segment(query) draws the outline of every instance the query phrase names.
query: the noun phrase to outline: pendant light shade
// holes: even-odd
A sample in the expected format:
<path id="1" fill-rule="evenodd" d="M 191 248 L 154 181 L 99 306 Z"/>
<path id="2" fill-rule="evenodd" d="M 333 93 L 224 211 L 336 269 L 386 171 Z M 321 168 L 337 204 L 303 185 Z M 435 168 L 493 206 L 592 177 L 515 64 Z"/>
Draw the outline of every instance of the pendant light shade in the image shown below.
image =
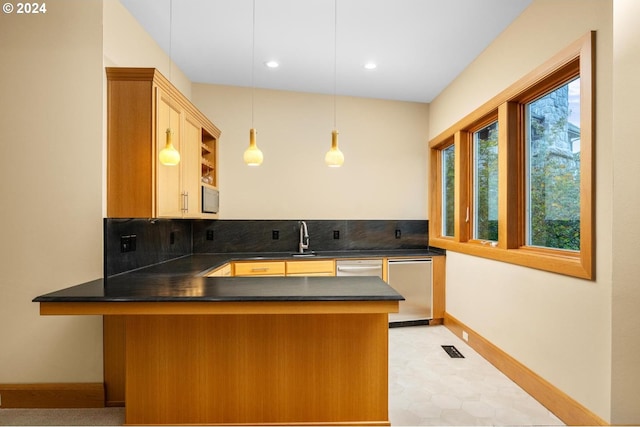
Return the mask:
<path id="1" fill-rule="evenodd" d="M 250 166 L 256 166 L 260 165 L 263 161 L 263 154 L 261 150 L 257 147 L 256 142 L 256 129 L 252 128 L 250 131 L 250 142 L 249 147 L 245 151 L 243 157 L 246 164 Z"/>
<path id="2" fill-rule="evenodd" d="M 178 151 L 174 147 L 172 143 L 172 132 L 169 127 L 166 132 L 166 144 L 164 148 L 160 151 L 159 155 L 159 159 L 162 164 L 169 166 L 173 166 L 177 165 L 180 161 L 180 155 Z"/>
<path id="3" fill-rule="evenodd" d="M 325 162 L 328 166 L 333 167 L 339 167 L 343 165 L 344 161 L 344 156 L 338 147 L 338 131 L 334 130 L 332 132 L 332 142 L 330 150 L 326 153 L 325 158 Z"/>

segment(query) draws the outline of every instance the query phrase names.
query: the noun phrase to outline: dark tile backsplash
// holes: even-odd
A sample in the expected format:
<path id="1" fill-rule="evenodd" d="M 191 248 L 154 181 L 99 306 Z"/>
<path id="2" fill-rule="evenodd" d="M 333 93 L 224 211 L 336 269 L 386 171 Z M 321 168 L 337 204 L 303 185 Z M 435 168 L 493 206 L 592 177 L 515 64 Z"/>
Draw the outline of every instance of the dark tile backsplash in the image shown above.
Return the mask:
<path id="1" fill-rule="evenodd" d="M 299 220 L 168 220 L 118 219 L 106 218 L 104 222 L 105 277 L 155 264 L 195 253 L 262 252 L 297 252 L 299 239 Z M 321 251 L 419 249 L 428 248 L 428 220 L 306 220 L 310 239 L 310 250 Z M 121 237 L 135 235 L 135 251 L 121 252 Z"/>
<path id="2" fill-rule="evenodd" d="M 310 239 L 310 249 L 317 251 L 331 251 L 381 249 L 407 249 L 426 248 L 428 244 L 428 221 L 424 220 L 306 220 Z M 193 224 L 193 253 L 246 252 L 294 252 L 298 250 L 299 234 L 299 220 L 195 220 Z M 334 239 L 334 234 L 337 230 L 339 239 Z M 280 239 L 274 240 L 274 231 Z M 396 230 L 399 230 L 399 238 L 396 238 Z"/>
<path id="3" fill-rule="evenodd" d="M 105 277 L 151 265 L 190 254 L 192 253 L 192 229 L 190 220 L 155 220 L 151 221 L 146 219 L 118 219 L 106 218 L 104 229 Z M 136 235 L 136 251 L 122 252 L 120 243 L 122 236 L 131 236 Z"/>

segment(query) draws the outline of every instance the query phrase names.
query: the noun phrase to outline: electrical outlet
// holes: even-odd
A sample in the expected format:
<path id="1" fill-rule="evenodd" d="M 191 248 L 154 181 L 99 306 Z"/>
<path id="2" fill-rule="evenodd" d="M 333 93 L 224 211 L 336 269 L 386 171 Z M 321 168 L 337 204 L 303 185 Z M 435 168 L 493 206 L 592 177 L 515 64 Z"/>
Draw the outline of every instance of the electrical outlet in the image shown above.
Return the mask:
<path id="1" fill-rule="evenodd" d="M 333 239 L 340 239 L 340 231 L 338 230 L 333 230 Z"/>
<path id="2" fill-rule="evenodd" d="M 121 236 L 120 239 L 120 247 L 121 253 L 129 252 L 130 250 L 130 236 Z"/>
<path id="3" fill-rule="evenodd" d="M 466 331 L 462 331 L 462 337 L 464 341 L 468 342 L 469 337 L 467 332 Z"/>
<path id="4" fill-rule="evenodd" d="M 171 245 L 175 244 L 175 232 L 171 231 L 173 232 L 170 232 L 170 243 Z"/>
<path id="5" fill-rule="evenodd" d="M 396 239 L 400 239 L 401 237 L 401 231 L 400 229 L 396 229 L 395 232 L 395 237 Z"/>
<path id="6" fill-rule="evenodd" d="M 272 240 L 279 240 L 279 230 L 272 230 Z"/>
<path id="7" fill-rule="evenodd" d="M 214 234 L 213 230 L 206 230 L 206 240 L 212 241 L 213 239 L 214 241 Z"/>
<path id="8" fill-rule="evenodd" d="M 121 253 L 132 252 L 136 250 L 136 235 L 123 235 L 120 239 L 120 245 Z"/>

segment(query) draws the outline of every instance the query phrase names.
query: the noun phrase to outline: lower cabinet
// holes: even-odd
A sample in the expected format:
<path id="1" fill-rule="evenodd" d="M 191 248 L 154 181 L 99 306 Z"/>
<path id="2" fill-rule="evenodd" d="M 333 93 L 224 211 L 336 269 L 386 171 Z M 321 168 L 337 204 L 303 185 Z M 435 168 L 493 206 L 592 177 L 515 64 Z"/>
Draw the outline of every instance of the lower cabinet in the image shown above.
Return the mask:
<path id="1" fill-rule="evenodd" d="M 335 276 L 335 260 L 303 260 L 301 261 L 286 261 L 286 276 Z"/>
<path id="2" fill-rule="evenodd" d="M 259 262 L 235 262 L 232 264 L 233 276 L 285 276 L 285 261 L 261 261 Z"/>
<path id="3" fill-rule="evenodd" d="M 232 262 L 233 266 L 232 270 L 234 276 L 335 276 L 335 262 L 332 258 L 331 260 L 302 260 L 286 261 Z"/>
<path id="4" fill-rule="evenodd" d="M 206 277 L 230 277 L 232 274 L 231 264 L 227 263 L 213 270 L 207 274 L 206 273 Z"/>

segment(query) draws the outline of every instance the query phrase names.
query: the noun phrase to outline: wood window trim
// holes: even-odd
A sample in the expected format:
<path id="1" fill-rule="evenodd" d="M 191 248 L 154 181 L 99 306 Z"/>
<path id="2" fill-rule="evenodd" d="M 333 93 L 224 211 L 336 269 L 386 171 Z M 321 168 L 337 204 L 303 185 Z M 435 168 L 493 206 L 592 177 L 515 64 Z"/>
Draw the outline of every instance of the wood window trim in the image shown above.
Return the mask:
<path id="1" fill-rule="evenodd" d="M 440 134 L 430 141 L 430 220 L 434 226 L 430 228 L 429 244 L 443 249 L 590 280 L 595 278 L 594 261 L 594 193 L 593 178 L 595 172 L 593 154 L 595 111 L 594 99 L 595 89 L 595 32 L 591 31 L 536 69 Z M 567 251 L 524 246 L 524 216 L 525 205 L 524 176 L 524 139 L 521 131 L 524 115 L 522 104 L 566 81 L 580 75 L 581 95 L 581 130 L 580 251 Z M 473 129 L 495 116 L 497 110 L 499 126 L 499 241 L 495 246 L 479 241 L 469 241 L 470 229 L 466 221 L 467 206 L 471 207 L 470 154 L 470 137 Z M 442 236 L 441 157 L 442 150 L 454 143 L 456 155 L 455 172 L 455 237 Z"/>

